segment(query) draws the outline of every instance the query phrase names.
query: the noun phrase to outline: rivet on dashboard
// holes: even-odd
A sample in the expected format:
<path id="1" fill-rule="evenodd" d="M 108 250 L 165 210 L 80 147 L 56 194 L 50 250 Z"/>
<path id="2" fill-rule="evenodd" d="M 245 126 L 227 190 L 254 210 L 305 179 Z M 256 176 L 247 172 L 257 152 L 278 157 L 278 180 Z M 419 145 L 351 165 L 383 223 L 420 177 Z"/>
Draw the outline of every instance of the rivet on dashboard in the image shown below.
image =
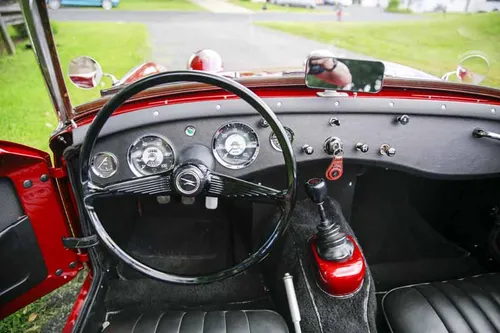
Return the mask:
<path id="1" fill-rule="evenodd" d="M 282 102 L 278 101 L 280 102 L 277 102 L 276 106 L 277 104 L 277 107 L 281 107 L 282 106 Z"/>
<path id="2" fill-rule="evenodd" d="M 219 104 L 216 105 L 216 110 L 220 110 L 221 109 L 221 105 Z"/>
<path id="3" fill-rule="evenodd" d="M 442 104 L 441 107 L 441 109 L 445 110 L 447 108 L 445 104 Z"/>
<path id="4" fill-rule="evenodd" d="M 491 113 L 495 113 L 496 111 L 495 107 L 494 109 L 493 107 L 491 110 Z"/>
<path id="5" fill-rule="evenodd" d="M 335 101 L 334 105 L 337 107 L 341 104 L 340 103 L 339 101 Z"/>
<path id="6" fill-rule="evenodd" d="M 153 114 L 153 116 L 158 116 L 159 115 L 159 111 L 154 111 Z"/>
<path id="7" fill-rule="evenodd" d="M 393 102 L 389 102 L 389 106 L 392 107 L 394 107 L 394 103 Z"/>

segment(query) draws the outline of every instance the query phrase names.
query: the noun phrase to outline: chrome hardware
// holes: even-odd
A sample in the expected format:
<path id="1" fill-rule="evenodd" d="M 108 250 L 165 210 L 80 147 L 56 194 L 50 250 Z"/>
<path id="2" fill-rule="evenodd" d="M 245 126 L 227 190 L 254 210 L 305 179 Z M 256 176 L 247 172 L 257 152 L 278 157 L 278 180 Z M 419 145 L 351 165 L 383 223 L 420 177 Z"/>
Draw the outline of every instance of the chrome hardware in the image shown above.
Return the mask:
<path id="1" fill-rule="evenodd" d="M 338 118 L 332 117 L 331 119 L 330 117 L 329 124 L 329 125 L 333 127 L 334 126 L 340 126 L 340 122 Z"/>
<path id="2" fill-rule="evenodd" d="M 263 118 L 261 118 L 259 122 L 259 127 L 264 128 L 265 128 L 269 127 L 269 123 Z"/>
<path id="3" fill-rule="evenodd" d="M 385 156 L 392 157 L 396 154 L 396 149 L 387 144 L 383 144 L 380 148 L 380 154 Z"/>
<path id="4" fill-rule="evenodd" d="M 369 145 L 365 143 L 359 142 L 355 144 L 355 149 L 360 152 L 365 153 L 369 151 Z"/>
<path id="5" fill-rule="evenodd" d="M 306 144 L 301 148 L 302 150 L 302 152 L 308 155 L 312 155 L 314 152 L 314 148 L 311 146 Z"/>
<path id="6" fill-rule="evenodd" d="M 300 312 L 297 299 L 293 281 L 293 277 L 289 273 L 285 273 L 283 280 L 287 297 L 291 317 L 294 327 L 295 333 L 301 333 L 301 328 L 300 324 L 301 318 Z"/>
<path id="7" fill-rule="evenodd" d="M 396 121 L 402 125 L 407 125 L 410 121 L 410 117 L 407 115 L 401 115 L 396 118 Z"/>
<path id="8" fill-rule="evenodd" d="M 330 137 L 325 140 L 323 147 L 324 150 L 327 154 L 337 156 L 343 155 L 344 150 L 342 141 L 339 138 L 335 137 Z"/>
<path id="9" fill-rule="evenodd" d="M 475 128 L 472 133 L 473 137 L 476 138 L 488 138 L 500 141 L 500 134 L 495 133 L 486 131 L 479 128 Z"/>

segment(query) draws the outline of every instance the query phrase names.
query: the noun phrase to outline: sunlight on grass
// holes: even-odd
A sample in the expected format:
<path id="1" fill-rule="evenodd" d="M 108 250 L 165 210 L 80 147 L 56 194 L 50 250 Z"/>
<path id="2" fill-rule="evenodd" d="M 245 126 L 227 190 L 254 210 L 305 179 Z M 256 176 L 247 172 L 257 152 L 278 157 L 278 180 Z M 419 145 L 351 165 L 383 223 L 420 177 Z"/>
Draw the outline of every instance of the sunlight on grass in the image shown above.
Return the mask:
<path id="1" fill-rule="evenodd" d="M 184 11 L 204 11 L 203 8 L 188 0 L 121 0 L 119 5 L 114 9 L 123 10 L 161 10 Z"/>
<path id="2" fill-rule="evenodd" d="M 285 6 L 268 3 L 266 11 L 270 12 L 274 11 L 285 12 L 296 12 L 317 13 L 328 13 L 328 11 L 324 9 L 315 8 L 295 7 Z M 249 9 L 253 11 L 262 11 L 263 6 L 263 2 L 253 2 L 250 0 L 229 0 L 230 3 Z M 331 11 L 333 14 L 333 9 Z"/>
<path id="3" fill-rule="evenodd" d="M 378 23 L 332 22 L 325 23 L 263 22 L 258 25 L 310 38 L 333 46 L 362 54 L 412 67 L 439 76 L 456 68 L 461 55 L 468 51 L 477 50 L 487 55 L 491 65 L 490 72 L 483 84 L 500 88 L 500 13 L 491 13 L 487 14 L 459 15 L 434 15 L 425 20 Z"/>
<path id="4" fill-rule="evenodd" d="M 28 41 L 17 44 L 17 54 L 13 56 L 0 55 L 0 81 L 2 85 L 0 92 L 0 139 L 17 142 L 48 151 L 48 140 L 50 135 L 56 128 L 58 120 L 54 112 L 39 68 L 32 50 L 24 48 Z M 57 33 L 55 37 L 63 71 L 66 75 L 67 65 L 72 58 L 81 55 L 89 55 L 100 62 L 104 71 L 112 73 L 119 77 L 138 64 L 149 58 L 150 54 L 150 49 L 147 43 L 148 37 L 146 26 L 139 24 L 97 23 L 83 23 L 65 22 L 57 24 Z M 73 106 L 100 97 L 98 89 L 88 91 L 80 90 L 67 81 Z"/>

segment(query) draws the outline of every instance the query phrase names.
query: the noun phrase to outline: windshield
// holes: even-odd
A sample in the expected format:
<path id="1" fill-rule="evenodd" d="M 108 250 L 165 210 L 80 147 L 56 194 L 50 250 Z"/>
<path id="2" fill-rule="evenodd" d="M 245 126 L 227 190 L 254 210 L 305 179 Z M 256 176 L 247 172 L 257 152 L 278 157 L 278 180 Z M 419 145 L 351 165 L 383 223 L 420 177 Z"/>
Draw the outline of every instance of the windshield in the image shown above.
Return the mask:
<path id="1" fill-rule="evenodd" d="M 84 0 L 80 1 L 48 0 L 49 12 L 62 67 L 65 73 L 73 106 L 98 98 L 102 89 L 132 82 L 138 76 L 128 71 L 143 63 L 150 62 L 148 66 L 138 69 L 141 76 L 164 70 L 201 69 L 233 77 L 252 74 L 261 75 L 282 75 L 283 71 L 304 71 L 305 59 L 313 52 L 326 52 L 336 57 L 378 60 L 385 64 L 385 76 L 454 81 L 500 88 L 500 1 L 441 0 L 274 0 L 265 2 L 246 0 Z M 68 74 L 71 61 L 77 56 L 90 56 L 104 74 L 97 78 L 92 74 L 100 69 L 84 61 L 84 71 L 76 69 Z M 79 89 L 70 81 L 81 83 L 86 90 Z"/>

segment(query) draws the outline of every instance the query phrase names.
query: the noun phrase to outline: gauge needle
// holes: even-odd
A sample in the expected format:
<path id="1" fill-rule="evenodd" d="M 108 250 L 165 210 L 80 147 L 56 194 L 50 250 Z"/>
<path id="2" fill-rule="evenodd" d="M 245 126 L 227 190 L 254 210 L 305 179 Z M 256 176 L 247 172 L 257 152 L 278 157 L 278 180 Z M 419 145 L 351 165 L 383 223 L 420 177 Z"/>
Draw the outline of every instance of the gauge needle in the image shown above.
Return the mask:
<path id="1" fill-rule="evenodd" d="M 99 165 L 98 168 L 100 169 L 105 162 L 107 162 L 107 159 L 109 158 L 105 157 Z"/>
<path id="2" fill-rule="evenodd" d="M 231 151 L 235 148 L 231 148 L 224 156 L 223 158 L 227 157 L 227 155 L 231 153 Z"/>

